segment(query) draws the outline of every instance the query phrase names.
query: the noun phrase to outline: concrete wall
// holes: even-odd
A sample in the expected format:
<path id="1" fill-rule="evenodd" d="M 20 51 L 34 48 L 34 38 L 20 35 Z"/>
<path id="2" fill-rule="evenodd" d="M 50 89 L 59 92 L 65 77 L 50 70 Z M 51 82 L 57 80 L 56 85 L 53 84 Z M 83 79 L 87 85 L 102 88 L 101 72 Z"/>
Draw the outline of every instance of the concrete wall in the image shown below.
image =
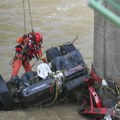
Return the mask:
<path id="1" fill-rule="evenodd" d="M 96 72 L 102 77 L 103 77 L 107 79 L 119 79 L 120 77 L 120 27 L 115 26 L 115 25 L 105 18 L 98 13 L 96 11 L 94 17 L 94 64 Z M 120 14 L 119 12 L 114 10 L 106 3 L 104 3 L 107 7 L 118 14 Z"/>

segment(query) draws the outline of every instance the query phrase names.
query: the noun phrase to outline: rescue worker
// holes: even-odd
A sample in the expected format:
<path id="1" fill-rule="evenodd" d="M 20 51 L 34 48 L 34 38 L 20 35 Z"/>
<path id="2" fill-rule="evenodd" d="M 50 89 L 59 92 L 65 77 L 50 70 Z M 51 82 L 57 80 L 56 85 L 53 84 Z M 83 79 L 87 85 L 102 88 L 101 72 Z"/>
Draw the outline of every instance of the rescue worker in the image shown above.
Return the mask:
<path id="1" fill-rule="evenodd" d="M 32 68 L 30 64 L 30 62 L 32 59 L 33 58 L 39 59 L 39 58 L 45 62 L 45 63 L 47 62 L 45 57 L 44 57 L 43 53 L 41 49 L 41 45 L 43 42 L 43 37 L 41 33 L 38 33 L 33 31 L 33 32 L 26 35 L 26 34 L 21 37 L 20 37 L 15 41 L 19 44 L 15 47 L 15 51 L 16 51 L 14 59 L 12 63 L 12 67 L 13 69 L 11 75 L 11 79 L 9 80 L 11 80 L 15 77 L 16 77 L 22 65 L 24 68 L 25 72 L 31 71 L 31 67 Z"/>

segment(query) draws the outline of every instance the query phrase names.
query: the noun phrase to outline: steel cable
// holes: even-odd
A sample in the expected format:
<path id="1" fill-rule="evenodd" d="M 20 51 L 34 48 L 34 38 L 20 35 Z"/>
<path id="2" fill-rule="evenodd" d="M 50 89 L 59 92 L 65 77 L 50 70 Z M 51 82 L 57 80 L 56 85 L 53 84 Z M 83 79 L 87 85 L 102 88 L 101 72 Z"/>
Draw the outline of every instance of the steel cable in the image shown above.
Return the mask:
<path id="1" fill-rule="evenodd" d="M 33 31 L 33 25 L 32 20 L 31 9 L 29 0 L 28 0 L 28 4 L 30 17 L 31 27 L 31 31 Z"/>
<path id="2" fill-rule="evenodd" d="M 25 12 L 25 4 L 24 0 L 23 1 L 23 7 L 24 19 L 24 31 L 26 35 L 26 22 L 25 15 L 26 17 Z"/>

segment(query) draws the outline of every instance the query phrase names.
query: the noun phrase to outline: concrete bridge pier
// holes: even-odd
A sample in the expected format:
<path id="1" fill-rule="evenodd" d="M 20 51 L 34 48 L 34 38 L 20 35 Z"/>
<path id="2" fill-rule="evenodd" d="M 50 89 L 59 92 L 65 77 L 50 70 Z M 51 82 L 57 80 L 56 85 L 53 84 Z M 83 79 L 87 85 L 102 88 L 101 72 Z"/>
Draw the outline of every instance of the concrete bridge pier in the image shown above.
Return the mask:
<path id="1" fill-rule="evenodd" d="M 99 13 L 95 12 L 94 19 L 94 66 L 96 71 L 100 76 L 105 78 L 108 79 L 120 79 L 120 27 L 117 26 L 112 23 L 101 15 Z M 113 8 L 106 3 L 105 4 L 107 7 L 108 8 L 112 10 Z M 117 12 L 119 11 L 113 11 L 115 12 L 120 15 L 120 13 Z"/>

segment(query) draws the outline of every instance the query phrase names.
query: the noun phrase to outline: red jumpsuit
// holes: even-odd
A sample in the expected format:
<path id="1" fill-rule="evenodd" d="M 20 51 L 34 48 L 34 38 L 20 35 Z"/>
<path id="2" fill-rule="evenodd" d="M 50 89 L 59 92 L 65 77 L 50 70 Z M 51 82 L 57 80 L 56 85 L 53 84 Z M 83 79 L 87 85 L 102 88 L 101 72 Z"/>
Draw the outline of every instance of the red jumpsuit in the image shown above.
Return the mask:
<path id="1" fill-rule="evenodd" d="M 31 71 L 31 67 L 30 62 L 32 59 L 32 58 L 37 57 L 44 61 L 45 63 L 46 61 L 46 59 L 43 55 L 41 48 L 41 44 L 35 41 L 35 38 L 31 36 L 30 37 L 28 36 L 25 42 L 21 44 L 16 46 L 15 49 L 16 47 L 16 55 L 12 63 L 12 67 L 13 69 L 11 74 L 11 78 L 17 75 L 19 71 L 21 66 L 23 65 L 25 72 Z"/>

